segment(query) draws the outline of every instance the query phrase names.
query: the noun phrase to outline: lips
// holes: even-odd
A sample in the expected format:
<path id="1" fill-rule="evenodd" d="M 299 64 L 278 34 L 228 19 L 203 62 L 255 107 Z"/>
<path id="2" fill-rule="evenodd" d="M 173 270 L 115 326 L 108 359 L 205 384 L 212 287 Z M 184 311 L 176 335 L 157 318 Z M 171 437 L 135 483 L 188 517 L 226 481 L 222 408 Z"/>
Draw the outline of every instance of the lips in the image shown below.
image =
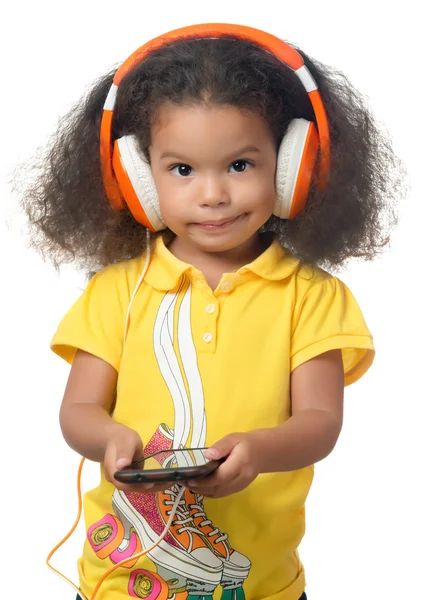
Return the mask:
<path id="1" fill-rule="evenodd" d="M 223 230 L 243 218 L 247 214 L 245 213 L 234 217 L 222 219 L 209 220 L 201 222 L 191 223 L 194 225 L 206 230 L 210 231 L 214 231 Z"/>
<path id="2" fill-rule="evenodd" d="M 229 218 L 221 220 L 215 220 L 200 222 L 199 225 L 206 226 L 213 226 L 218 227 L 231 222 L 237 219 L 239 217 L 231 217 L 233 218 Z"/>

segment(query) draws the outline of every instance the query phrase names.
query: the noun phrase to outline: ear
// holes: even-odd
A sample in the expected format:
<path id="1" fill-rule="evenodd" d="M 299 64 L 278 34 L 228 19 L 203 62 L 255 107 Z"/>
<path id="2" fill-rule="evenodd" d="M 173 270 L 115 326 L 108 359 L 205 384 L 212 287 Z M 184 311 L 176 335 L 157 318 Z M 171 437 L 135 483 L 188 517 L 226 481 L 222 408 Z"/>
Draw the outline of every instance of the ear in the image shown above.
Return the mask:
<path id="1" fill-rule="evenodd" d="M 114 144 L 113 161 L 113 169 L 122 194 L 128 207 L 136 220 L 152 231 L 158 231 L 166 228 L 161 215 L 158 196 L 150 166 L 140 147 L 138 140 L 134 135 L 128 135 L 116 140 Z"/>

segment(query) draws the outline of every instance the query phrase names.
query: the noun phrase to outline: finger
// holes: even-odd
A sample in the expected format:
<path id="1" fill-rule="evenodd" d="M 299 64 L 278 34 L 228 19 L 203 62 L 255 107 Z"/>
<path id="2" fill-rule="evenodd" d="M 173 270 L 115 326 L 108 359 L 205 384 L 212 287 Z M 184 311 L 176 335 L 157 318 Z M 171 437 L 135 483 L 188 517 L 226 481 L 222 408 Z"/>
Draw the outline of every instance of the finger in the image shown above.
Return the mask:
<path id="1" fill-rule="evenodd" d="M 192 491 L 196 491 L 204 489 L 209 490 L 215 488 L 219 484 L 215 480 L 213 475 L 195 480 L 192 480 L 185 483 L 186 487 L 190 488 Z"/>
<path id="2" fill-rule="evenodd" d="M 116 450 L 116 470 L 122 469 L 136 461 L 144 458 L 143 448 L 138 446 L 134 448 L 128 448 L 125 450 Z"/>
<path id="3" fill-rule="evenodd" d="M 107 476 L 113 478 L 114 473 L 119 470 L 121 470 L 128 466 L 133 462 L 132 457 L 130 452 L 118 452 L 117 448 L 113 445 L 107 449 L 104 459 L 104 466 Z"/>
<path id="4" fill-rule="evenodd" d="M 113 476 L 116 471 L 124 469 L 140 458 L 144 458 L 142 443 L 136 443 L 135 445 L 131 444 L 129 447 L 121 448 L 117 445 L 110 447 L 110 457 L 107 461 L 108 469 L 109 473 Z"/>
<path id="5" fill-rule="evenodd" d="M 240 440 L 241 436 L 235 433 L 226 436 L 214 444 L 204 452 L 205 457 L 211 460 L 217 460 L 224 457 L 228 456 Z"/>
<path id="6" fill-rule="evenodd" d="M 233 461 L 234 464 L 229 464 L 230 460 L 226 462 L 216 471 L 210 475 L 197 480 L 190 480 L 187 485 L 192 489 L 198 489 L 205 490 L 208 492 L 222 486 L 226 486 L 235 479 L 240 476 L 241 470 L 240 464 L 236 461 Z"/>
<path id="7" fill-rule="evenodd" d="M 221 498 L 238 492 L 242 490 L 246 487 L 243 477 L 240 475 L 228 483 L 222 485 L 218 485 L 211 488 L 202 488 L 200 489 L 197 485 L 197 489 L 193 487 L 193 491 L 198 494 L 208 498 Z"/>
<path id="8" fill-rule="evenodd" d="M 122 456 L 116 460 L 115 463 L 115 470 L 121 470 L 130 465 L 133 461 L 127 456 Z"/>
<path id="9" fill-rule="evenodd" d="M 239 475 L 242 469 L 243 460 L 241 456 L 235 456 L 234 454 L 230 454 L 226 461 L 219 466 L 212 474 L 197 480 L 192 480 L 188 483 L 192 486 L 199 484 L 199 485 L 207 488 L 221 485 L 225 485 Z"/>
<path id="10" fill-rule="evenodd" d="M 114 467 L 113 464 L 113 456 L 114 452 L 110 452 L 111 458 L 106 457 L 104 467 L 106 479 L 117 488 L 125 492 L 145 492 L 152 491 L 153 484 L 144 482 L 142 483 L 123 483 L 114 478 L 115 472 L 123 470 L 133 462 L 127 457 L 123 457 L 115 461 Z"/>
<path id="11" fill-rule="evenodd" d="M 107 447 L 104 458 L 103 466 L 106 479 L 114 484 L 114 478 L 113 476 L 116 470 L 118 470 L 116 466 L 116 449 L 113 445 L 108 447 Z"/>
<path id="12" fill-rule="evenodd" d="M 132 477 L 128 479 L 127 475 L 131 473 L 131 469 L 124 469 L 126 472 L 125 477 L 120 477 L 120 479 L 126 479 L 127 482 L 125 483 L 115 478 L 116 471 L 115 471 L 107 476 L 108 481 L 113 484 L 116 488 L 121 490 L 125 492 L 141 492 L 152 491 L 154 484 L 146 482 L 139 482 Z"/>

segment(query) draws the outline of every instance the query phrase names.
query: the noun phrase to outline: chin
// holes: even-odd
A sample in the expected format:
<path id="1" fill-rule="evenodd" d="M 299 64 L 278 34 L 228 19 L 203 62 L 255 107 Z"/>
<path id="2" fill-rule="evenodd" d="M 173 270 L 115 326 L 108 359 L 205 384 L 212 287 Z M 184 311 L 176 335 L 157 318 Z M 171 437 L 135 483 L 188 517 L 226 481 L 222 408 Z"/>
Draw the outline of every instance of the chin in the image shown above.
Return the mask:
<path id="1" fill-rule="evenodd" d="M 198 245 L 201 251 L 211 253 L 218 253 L 227 252 L 232 250 L 236 248 L 241 244 L 237 243 L 231 243 L 219 241 L 215 241 L 211 243 L 199 243 Z"/>

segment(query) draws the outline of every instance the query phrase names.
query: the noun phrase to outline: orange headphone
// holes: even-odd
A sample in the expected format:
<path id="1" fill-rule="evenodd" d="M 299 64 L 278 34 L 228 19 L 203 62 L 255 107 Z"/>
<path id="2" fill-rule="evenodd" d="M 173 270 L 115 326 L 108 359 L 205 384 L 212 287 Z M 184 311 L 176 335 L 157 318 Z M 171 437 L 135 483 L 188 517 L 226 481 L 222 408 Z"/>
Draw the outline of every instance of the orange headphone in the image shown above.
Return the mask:
<path id="1" fill-rule="evenodd" d="M 316 84 L 301 55 L 285 42 L 270 34 L 247 26 L 227 24 L 200 24 L 177 29 L 157 37 L 136 50 L 120 67 L 116 72 L 104 106 L 100 134 L 100 148 L 102 175 L 106 194 L 112 206 L 117 210 L 122 210 L 127 205 L 136 220 L 153 232 L 166 228 L 161 215 L 158 197 L 151 170 L 135 136 L 127 135 L 112 142 L 112 119 L 119 84 L 126 75 L 152 52 L 173 41 L 180 39 L 205 38 L 216 38 L 225 35 L 233 35 L 259 44 L 293 69 L 304 87 L 312 104 L 317 125 L 304 119 L 295 119 L 291 121 L 278 151 L 276 178 L 276 202 L 273 213 L 283 219 L 292 219 L 304 208 L 314 170 L 319 148 L 321 155 L 318 170 L 319 190 L 325 187 L 330 167 L 330 144 L 328 122 L 324 106 Z"/>

